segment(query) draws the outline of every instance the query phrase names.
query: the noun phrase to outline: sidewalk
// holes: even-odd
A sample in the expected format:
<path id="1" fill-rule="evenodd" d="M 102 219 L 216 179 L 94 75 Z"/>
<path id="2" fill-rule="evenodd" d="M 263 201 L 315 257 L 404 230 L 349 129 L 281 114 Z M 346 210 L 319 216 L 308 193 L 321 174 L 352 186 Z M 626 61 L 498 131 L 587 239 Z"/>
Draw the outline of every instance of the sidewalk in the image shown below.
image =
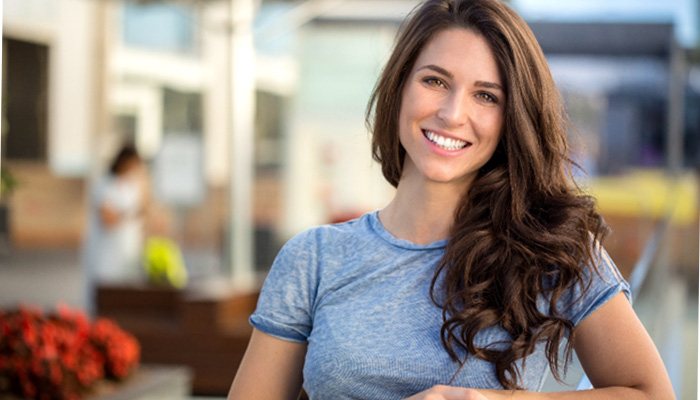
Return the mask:
<path id="1" fill-rule="evenodd" d="M 56 304 L 62 303 L 75 308 L 84 309 L 84 302 L 83 298 L 84 284 L 80 262 L 79 250 L 65 249 L 37 250 L 18 250 L 14 249 L 6 254 L 0 254 L 0 306 L 6 307 L 21 304 L 36 306 L 48 309 L 54 308 Z"/>
<path id="2" fill-rule="evenodd" d="M 85 311 L 84 286 L 85 282 L 82 269 L 80 249 L 33 249 L 29 250 L 13 249 L 6 252 L 0 252 L 0 306 L 4 307 L 25 304 L 50 309 L 61 303 Z M 194 279 L 219 273 L 221 262 L 213 251 L 202 250 L 198 251 L 190 250 L 183 254 L 187 266 L 198 266 L 196 271 L 189 271 L 190 277 Z"/>

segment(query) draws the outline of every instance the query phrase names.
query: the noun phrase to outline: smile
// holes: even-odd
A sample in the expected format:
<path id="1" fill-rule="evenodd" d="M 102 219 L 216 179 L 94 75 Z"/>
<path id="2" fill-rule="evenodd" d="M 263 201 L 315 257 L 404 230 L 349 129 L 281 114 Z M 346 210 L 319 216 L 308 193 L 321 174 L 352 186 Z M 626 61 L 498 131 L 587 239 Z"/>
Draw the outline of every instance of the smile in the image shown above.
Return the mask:
<path id="1" fill-rule="evenodd" d="M 472 143 L 466 141 L 450 138 L 439 135 L 432 131 L 427 130 L 423 130 L 423 135 L 431 142 L 439 147 L 450 151 L 454 151 L 462 149 L 466 147 Z"/>

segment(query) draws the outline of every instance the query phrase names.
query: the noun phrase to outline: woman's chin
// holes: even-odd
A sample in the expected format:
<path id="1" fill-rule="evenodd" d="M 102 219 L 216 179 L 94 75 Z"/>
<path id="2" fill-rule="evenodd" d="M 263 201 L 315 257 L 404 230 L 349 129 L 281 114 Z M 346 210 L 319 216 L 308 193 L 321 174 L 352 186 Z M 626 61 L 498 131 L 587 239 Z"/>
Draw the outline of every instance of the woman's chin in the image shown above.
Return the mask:
<path id="1" fill-rule="evenodd" d="M 473 177 L 462 175 L 458 175 L 447 173 L 436 173 L 432 174 L 425 174 L 423 177 L 423 182 L 428 185 L 445 186 L 467 186 L 473 179 Z"/>

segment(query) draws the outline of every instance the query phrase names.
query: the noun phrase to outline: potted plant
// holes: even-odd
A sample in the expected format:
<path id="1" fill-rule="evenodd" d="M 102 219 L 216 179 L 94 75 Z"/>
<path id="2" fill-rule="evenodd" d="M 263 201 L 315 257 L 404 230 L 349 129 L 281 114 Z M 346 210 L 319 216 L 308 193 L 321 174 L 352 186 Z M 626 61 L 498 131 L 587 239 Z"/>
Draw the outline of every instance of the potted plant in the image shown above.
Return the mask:
<path id="1" fill-rule="evenodd" d="M 55 313 L 45 313 L 39 309 L 24 307 L 9 309 L 0 309 L 0 378 L 0 399 L 32 399 L 77 400 L 94 393 L 101 382 L 119 382 L 125 380 L 138 368 L 140 357 L 140 344 L 131 334 L 123 330 L 110 319 L 100 318 L 93 322 L 88 320 L 84 313 L 61 306 Z"/>
<path id="2" fill-rule="evenodd" d="M 9 247 L 10 229 L 10 212 L 9 197 L 18 185 L 18 182 L 14 176 L 6 166 L 2 165 L 0 168 L 0 246 Z"/>
<path id="3" fill-rule="evenodd" d="M 17 186 L 18 182 L 14 176 L 10 171 L 9 168 L 4 165 L 0 166 L 0 203 L 6 203 L 8 198 Z"/>

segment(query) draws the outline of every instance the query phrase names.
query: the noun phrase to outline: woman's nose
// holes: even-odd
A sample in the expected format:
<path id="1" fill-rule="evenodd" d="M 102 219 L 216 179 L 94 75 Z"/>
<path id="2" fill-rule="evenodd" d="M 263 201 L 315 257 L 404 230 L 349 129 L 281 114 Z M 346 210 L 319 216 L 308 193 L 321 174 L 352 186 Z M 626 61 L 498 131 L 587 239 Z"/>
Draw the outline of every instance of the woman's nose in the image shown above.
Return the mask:
<path id="1" fill-rule="evenodd" d="M 469 113 L 469 105 L 467 99 L 467 95 L 464 93 L 455 91 L 451 93 L 443 99 L 437 114 L 438 118 L 443 121 L 444 124 L 449 127 L 460 126 L 467 122 Z"/>

